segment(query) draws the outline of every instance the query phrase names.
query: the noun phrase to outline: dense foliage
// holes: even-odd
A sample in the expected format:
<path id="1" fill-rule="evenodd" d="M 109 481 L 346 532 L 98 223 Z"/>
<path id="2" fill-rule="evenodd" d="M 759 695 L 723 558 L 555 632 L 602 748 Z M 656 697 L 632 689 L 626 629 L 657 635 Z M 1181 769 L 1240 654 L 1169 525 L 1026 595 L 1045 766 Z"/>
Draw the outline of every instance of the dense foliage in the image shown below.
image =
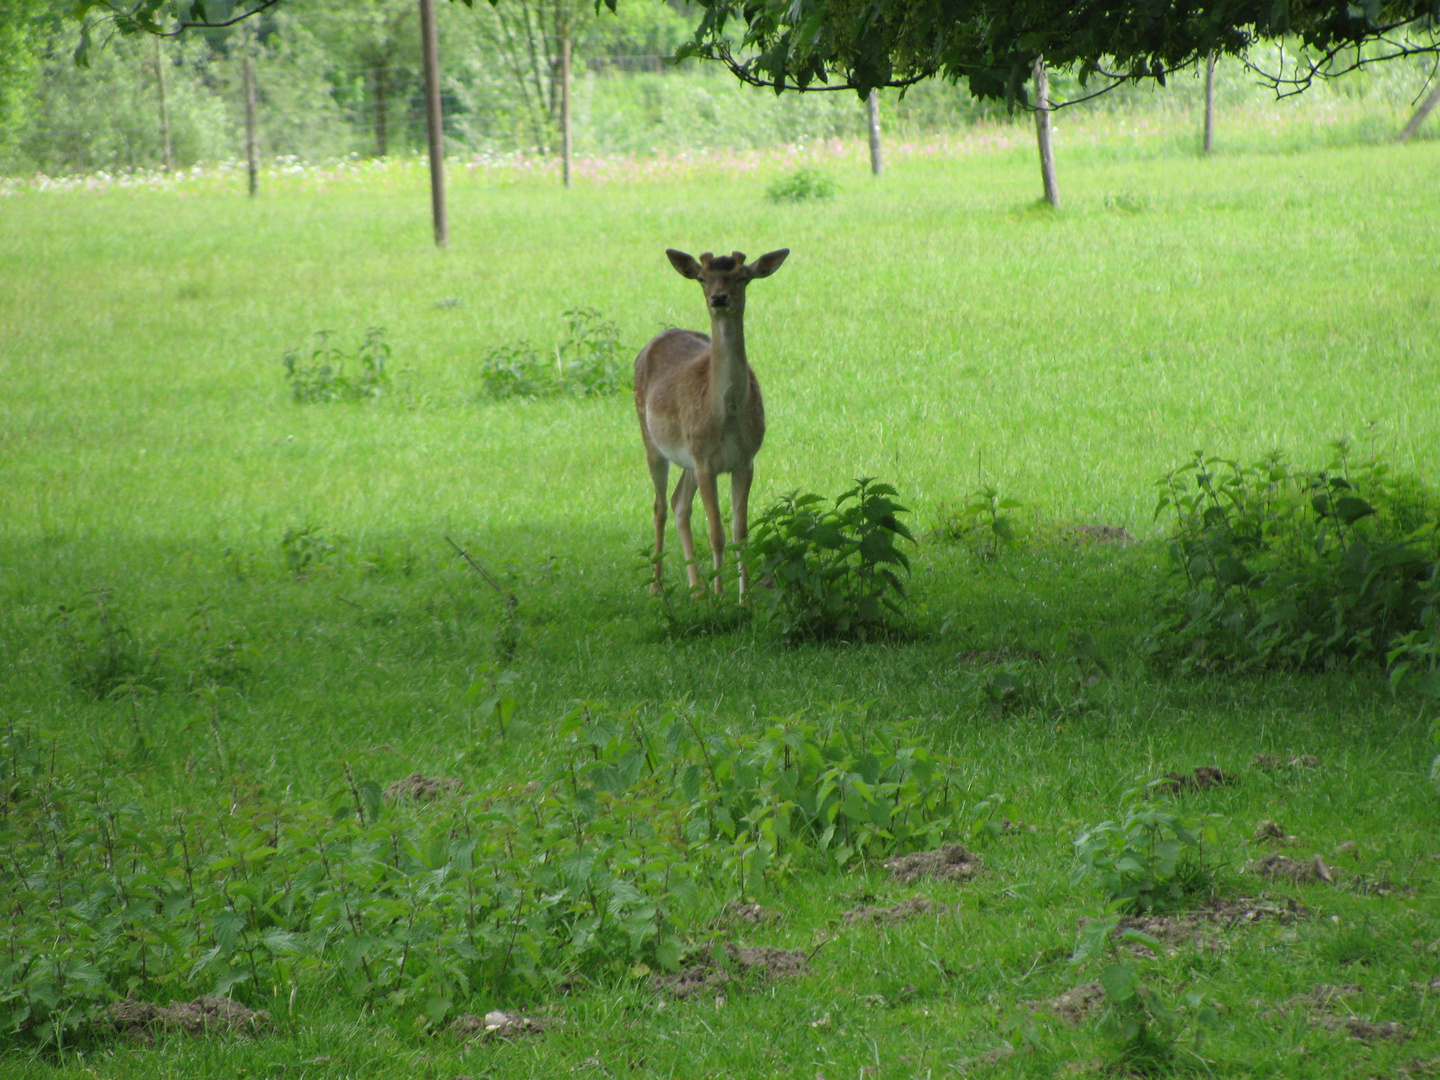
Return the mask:
<path id="1" fill-rule="evenodd" d="M 1327 469 L 1296 469 L 1278 452 L 1251 466 L 1198 453 L 1193 463 L 1162 478 L 1156 515 L 1173 515 L 1169 549 L 1179 588 L 1162 600 L 1163 618 L 1145 640 L 1151 657 L 1186 668 L 1325 667 L 1356 661 L 1407 663 L 1401 674 L 1434 669 L 1437 612 L 1440 608 L 1440 497 L 1412 477 L 1393 472 L 1379 456 L 1353 464 L 1347 444 L 1341 442 Z"/>
<path id="2" fill-rule="evenodd" d="M 528 782 L 502 783 L 476 794 L 449 794 L 427 805 L 395 805 L 349 760 L 336 763 L 336 784 L 323 798 L 271 795 L 237 774 L 224 813 L 211 806 L 182 807 L 165 819 L 148 813 L 114 771 L 56 775 L 52 746 L 13 726 L 5 737 L 0 822 L 0 1041 L 73 1042 L 108 1002 L 131 995 L 148 1000 L 203 991 L 257 1001 L 323 993 L 388 1004 L 438 1025 L 479 991 L 521 993 L 571 976 L 624 972 L 637 963 L 673 970 L 706 911 L 770 877 L 820 865 L 842 866 L 937 842 L 956 827 L 961 807 L 952 763 L 932 756 L 903 729 L 839 707 L 821 721 L 778 720 L 757 736 L 702 731 L 690 717 L 671 711 L 654 723 L 582 705 L 545 729 L 545 742 L 562 750 Z"/>

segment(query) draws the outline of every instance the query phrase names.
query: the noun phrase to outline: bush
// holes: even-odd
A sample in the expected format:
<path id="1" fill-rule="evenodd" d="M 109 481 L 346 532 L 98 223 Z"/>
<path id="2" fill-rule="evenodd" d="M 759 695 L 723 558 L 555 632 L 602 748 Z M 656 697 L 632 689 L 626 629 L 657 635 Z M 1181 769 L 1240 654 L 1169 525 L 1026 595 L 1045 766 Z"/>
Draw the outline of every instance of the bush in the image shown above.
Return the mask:
<path id="1" fill-rule="evenodd" d="M 603 319 L 599 311 L 589 308 L 577 308 L 564 312 L 571 335 L 555 347 L 553 356 L 544 357 L 525 340 L 493 349 L 481 363 L 481 378 L 488 396 L 499 399 L 511 397 L 535 398 L 551 396 L 603 396 L 630 390 L 631 382 L 628 351 L 620 341 L 618 325 Z"/>
<path id="2" fill-rule="evenodd" d="M 1249 467 L 1198 452 L 1192 464 L 1162 478 L 1156 515 L 1174 515 L 1168 548 L 1181 587 L 1161 600 L 1162 620 L 1145 636 L 1144 649 L 1154 660 L 1184 668 L 1244 670 L 1259 667 L 1327 668 L 1340 663 L 1388 660 L 1403 678 L 1416 666 L 1434 670 L 1440 554 L 1440 498 L 1415 478 L 1395 473 L 1378 457 L 1352 465 L 1348 444 L 1340 441 L 1328 469 L 1296 470 L 1278 452 Z"/>
<path id="3" fill-rule="evenodd" d="M 1079 863 L 1072 876 L 1072 885 L 1092 878 L 1106 894 L 1110 903 L 1124 910 L 1148 910 L 1178 903 L 1208 884 L 1212 876 L 1203 859 L 1202 833 L 1196 826 L 1143 800 L 1130 808 L 1121 822 L 1103 821 L 1085 828 L 1074 843 Z"/>
<path id="4" fill-rule="evenodd" d="M 837 189 L 835 181 L 822 171 L 812 168 L 803 168 L 788 176 L 777 179 L 767 188 L 767 197 L 773 202 L 786 202 L 793 203 L 830 200 L 835 196 Z"/>
<path id="5" fill-rule="evenodd" d="M 318 341 L 306 359 L 298 349 L 288 351 L 282 360 L 294 399 L 297 403 L 356 402 L 378 398 L 389 389 L 390 380 L 385 368 L 391 356 L 390 346 L 384 341 L 385 330 L 381 326 L 366 329 L 364 340 L 352 356 L 330 342 L 331 331 L 321 331 L 316 334 Z M 347 374 L 345 368 L 351 362 L 360 369 L 354 374 Z"/>
<path id="6" fill-rule="evenodd" d="M 790 640 L 855 638 L 865 639 L 904 631 L 909 621 L 901 573 L 909 574 L 909 559 L 898 546 L 899 539 L 914 542 L 910 531 L 896 516 L 909 511 L 893 499 L 897 490 L 872 478 L 860 478 L 827 509 L 823 497 L 816 494 L 787 494 L 758 517 L 744 555 L 754 575 L 771 583 L 769 615 L 779 623 L 785 637 Z"/>

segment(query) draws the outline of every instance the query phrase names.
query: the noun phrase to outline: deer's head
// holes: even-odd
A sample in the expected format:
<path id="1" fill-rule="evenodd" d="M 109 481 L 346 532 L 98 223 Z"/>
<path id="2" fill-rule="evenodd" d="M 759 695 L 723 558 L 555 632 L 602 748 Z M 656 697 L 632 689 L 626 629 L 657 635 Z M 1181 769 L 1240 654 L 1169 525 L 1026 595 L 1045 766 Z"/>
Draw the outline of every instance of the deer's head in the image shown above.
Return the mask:
<path id="1" fill-rule="evenodd" d="M 740 317 L 744 311 L 746 287 L 751 280 L 769 276 L 777 270 L 789 254 L 789 248 L 771 252 L 748 264 L 741 252 L 718 256 L 708 252 L 701 255 L 698 260 L 689 254 L 673 249 L 667 249 L 666 253 L 672 265 L 682 276 L 699 281 L 704 291 L 708 307 L 716 317 Z"/>

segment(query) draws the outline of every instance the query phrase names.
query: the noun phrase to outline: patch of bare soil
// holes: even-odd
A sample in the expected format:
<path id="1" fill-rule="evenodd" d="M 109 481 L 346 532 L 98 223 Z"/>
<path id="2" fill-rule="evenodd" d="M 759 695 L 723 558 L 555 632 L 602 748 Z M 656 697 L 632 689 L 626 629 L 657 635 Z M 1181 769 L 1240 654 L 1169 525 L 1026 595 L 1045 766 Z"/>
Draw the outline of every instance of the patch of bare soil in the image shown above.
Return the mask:
<path id="1" fill-rule="evenodd" d="M 901 884 L 911 884 L 924 878 L 931 878 L 939 880 L 960 880 L 974 875 L 979 869 L 978 857 L 959 844 L 947 844 L 931 851 L 892 857 L 883 864 Z"/>
<path id="2" fill-rule="evenodd" d="M 463 1041 L 467 1041 L 478 1038 L 482 1041 L 492 1041 L 498 1039 L 513 1040 L 521 1037 L 543 1033 L 550 1025 L 545 1021 L 508 1011 L 496 1010 L 485 1013 L 483 1017 L 469 1013 L 457 1017 L 449 1026 L 448 1031 Z"/>
<path id="3" fill-rule="evenodd" d="M 385 799 L 394 802 L 406 801 L 421 802 L 430 802 L 458 792 L 462 787 L 461 781 L 453 778 L 428 777 L 417 771 L 409 776 L 396 781 L 387 787 L 384 792 Z"/>
<path id="4" fill-rule="evenodd" d="M 1253 834 L 1256 841 L 1267 841 L 1272 840 L 1284 842 L 1295 839 L 1292 837 L 1288 837 L 1281 826 L 1272 819 L 1262 819 L 1255 827 Z"/>
<path id="5" fill-rule="evenodd" d="M 730 921 L 756 925 L 766 925 L 780 922 L 783 918 L 780 912 L 764 907 L 757 903 L 744 903 L 737 901 L 731 901 L 724 906 L 723 917 Z"/>
<path id="6" fill-rule="evenodd" d="M 1136 539 L 1123 526 L 1072 524 L 1061 527 L 1062 535 L 1083 543 L 1116 544 L 1130 544 Z"/>
<path id="7" fill-rule="evenodd" d="M 1232 899 L 1215 900 L 1209 912 L 1211 918 L 1228 928 L 1243 924 L 1254 923 L 1269 919 L 1286 924 L 1311 917 L 1311 912 L 1305 905 L 1293 899 L 1270 900 L 1262 897 L 1240 897 Z"/>
<path id="8" fill-rule="evenodd" d="M 1323 881 L 1334 884 L 1335 879 L 1333 872 L 1318 854 L 1309 862 L 1299 861 L 1278 853 L 1270 853 L 1247 865 L 1250 872 L 1268 879 L 1304 883 Z"/>
<path id="9" fill-rule="evenodd" d="M 1166 915 L 1152 915 L 1127 917 L 1119 921 L 1112 936 L 1118 936 L 1126 930 L 1140 931 L 1170 946 L 1192 945 L 1212 951 L 1218 951 L 1224 947 L 1222 942 L 1214 935 L 1215 925 L 1208 912 Z M 1136 943 L 1137 948 L 1144 948 Z"/>
<path id="10" fill-rule="evenodd" d="M 721 991 L 734 981 L 753 977 L 768 981 L 805 975 L 809 970 L 808 958 L 805 952 L 768 947 L 740 947 L 727 944 L 722 947 L 723 959 L 717 960 L 714 952 L 697 954 L 689 958 L 677 972 L 653 976 L 651 984 L 653 988 L 679 1000 L 707 993 Z"/>
<path id="11" fill-rule="evenodd" d="M 1098 981 L 1077 986 L 1051 1000 L 1022 1002 L 1021 1008 L 1028 1012 L 1048 1011 L 1077 1026 L 1103 1005 L 1105 998 L 1103 986 Z"/>
<path id="12" fill-rule="evenodd" d="M 995 666 L 1020 662 L 1043 664 L 1045 660 L 1044 656 L 1036 651 L 1025 649 L 998 649 L 996 650 L 967 650 L 956 654 L 955 659 L 962 664 L 973 666 Z"/>
<path id="13" fill-rule="evenodd" d="M 1287 758 L 1281 756 L 1265 753 L 1257 753 L 1251 761 L 1252 767 L 1262 771 L 1276 771 L 1284 768 L 1299 769 L 1317 769 L 1322 765 L 1319 759 L 1309 754 L 1294 756 Z"/>
<path id="14" fill-rule="evenodd" d="M 1371 1042 L 1386 1039 L 1402 1039 L 1408 1037 L 1405 1026 L 1399 1022 L 1366 1020 L 1351 1013 L 1349 1001 L 1362 993 L 1361 987 L 1351 984 L 1343 985 L 1317 984 L 1308 992 L 1293 996 L 1276 1011 L 1304 1010 L 1311 1013 L 1311 1025 L 1327 1030 L 1343 1032 L 1363 1042 Z"/>
<path id="15" fill-rule="evenodd" d="M 1167 773 L 1151 787 L 1158 793 L 1177 794 L 1228 785 L 1235 782 L 1233 775 L 1222 772 L 1219 768 L 1212 766 L 1200 766 L 1194 769 L 1193 774 Z"/>
<path id="16" fill-rule="evenodd" d="M 251 1010 L 229 998 L 203 996 L 188 1002 L 174 1002 L 165 1007 L 129 999 L 111 1004 L 105 1012 L 105 1022 L 122 1034 L 151 1043 L 156 1031 L 178 1031 L 193 1037 L 209 1033 L 260 1033 L 270 1030 L 272 1020 L 270 1012 Z"/>
<path id="17" fill-rule="evenodd" d="M 950 909 L 948 905 L 938 904 L 926 897 L 914 897 L 889 907 L 865 905 L 843 912 L 842 919 L 847 922 L 899 923 L 933 912 L 939 915 L 947 914 Z"/>
<path id="18" fill-rule="evenodd" d="M 1417 1080 L 1430 1077 L 1440 1076 L 1440 1057 L 1422 1059 L 1417 1057 L 1401 1066 L 1396 1075 L 1396 1080 Z"/>

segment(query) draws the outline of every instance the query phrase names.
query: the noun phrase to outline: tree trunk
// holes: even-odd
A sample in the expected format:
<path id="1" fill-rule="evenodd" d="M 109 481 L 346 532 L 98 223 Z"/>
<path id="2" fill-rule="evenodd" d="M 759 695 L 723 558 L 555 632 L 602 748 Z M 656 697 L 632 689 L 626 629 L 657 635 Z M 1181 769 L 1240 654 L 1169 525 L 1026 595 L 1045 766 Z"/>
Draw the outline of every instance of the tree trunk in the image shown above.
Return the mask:
<path id="1" fill-rule="evenodd" d="M 448 242 L 448 227 L 444 177 L 443 138 L 443 121 L 440 96 L 438 57 L 438 41 L 433 0 L 419 0 L 425 92 L 434 239 L 437 247 L 444 248 Z"/>
<path id="2" fill-rule="evenodd" d="M 872 174 L 876 177 L 880 177 L 883 173 L 883 166 L 879 106 L 879 93 L 878 88 L 872 88 L 867 99 L 868 129 Z"/>
<path id="3" fill-rule="evenodd" d="M 375 101 L 375 116 L 374 120 L 376 143 L 376 156 L 382 158 L 388 155 L 388 109 L 389 85 L 388 57 L 380 56 L 375 61 L 373 70 Z"/>
<path id="4" fill-rule="evenodd" d="M 1437 78 L 1429 94 L 1398 137 L 1398 141 L 1404 143 L 1414 136 L 1429 114 L 1440 102 L 1440 78 Z"/>
<path id="5" fill-rule="evenodd" d="M 561 44 L 561 70 L 562 88 L 561 111 L 563 178 L 565 189 L 572 187 L 572 131 L 571 92 L 572 88 L 571 51 L 572 42 L 568 25 L 562 31 Z"/>
<path id="6" fill-rule="evenodd" d="M 168 173 L 173 170 L 173 162 L 171 136 L 166 97 L 165 67 L 161 46 L 161 40 L 158 36 L 154 39 L 155 45 L 155 66 L 157 81 L 160 128 L 162 137 L 165 169 Z"/>
<path id="7" fill-rule="evenodd" d="M 1204 114 L 1203 153 L 1208 155 L 1212 152 L 1213 146 L 1214 100 L 1214 77 L 1216 62 L 1216 53 L 1212 50 L 1207 56 L 1205 89 Z"/>
<path id="8" fill-rule="evenodd" d="M 1039 56 L 1034 63 L 1033 74 L 1036 96 L 1036 125 L 1045 201 L 1057 209 L 1060 204 L 1051 139 L 1052 134 L 1048 93 L 1048 77 L 1043 58 Z"/>
<path id="9" fill-rule="evenodd" d="M 248 176 L 248 189 L 250 196 L 254 197 L 258 191 L 258 156 L 256 130 L 256 100 L 252 58 L 245 56 L 242 61 L 242 74 L 245 102 L 246 153 Z"/>

